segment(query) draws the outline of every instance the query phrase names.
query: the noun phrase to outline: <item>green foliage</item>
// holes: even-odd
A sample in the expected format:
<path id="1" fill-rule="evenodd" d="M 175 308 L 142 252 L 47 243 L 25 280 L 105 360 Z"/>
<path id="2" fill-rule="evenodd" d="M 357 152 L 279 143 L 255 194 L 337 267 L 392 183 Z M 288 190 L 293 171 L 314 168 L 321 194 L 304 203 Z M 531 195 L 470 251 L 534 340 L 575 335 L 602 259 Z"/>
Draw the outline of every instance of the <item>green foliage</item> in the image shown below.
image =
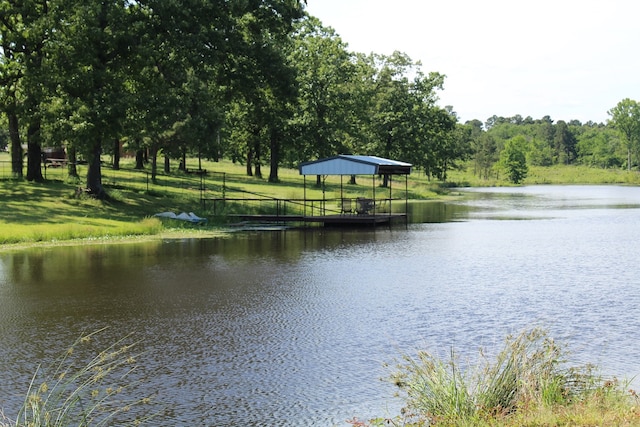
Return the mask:
<path id="1" fill-rule="evenodd" d="M 130 147 L 137 150 L 150 148 L 154 163 L 153 173 L 155 179 L 155 157 L 159 149 L 176 157 L 190 152 L 217 158 L 223 154 L 220 139 L 225 107 L 235 97 L 264 90 L 278 99 L 284 99 L 283 93 L 291 94 L 291 65 L 285 62 L 281 47 L 292 29 L 292 23 L 303 16 L 302 2 L 296 1 L 233 2 L 222 6 L 214 2 L 193 2 L 185 4 L 167 1 L 94 3 L 74 0 L 49 0 L 45 2 L 30 1 L 3 4 L 0 37 L 4 45 L 0 70 L 3 80 L 0 110 L 27 125 L 16 130 L 17 136 L 26 131 L 29 148 L 28 179 L 40 181 L 40 147 L 65 144 L 69 149 L 75 149 L 88 161 L 87 188 L 98 197 L 106 197 L 101 182 L 100 153 L 115 152 L 112 141 L 126 139 Z M 286 113 L 262 101 L 257 107 L 264 122 L 280 124 Z"/>
<path id="2" fill-rule="evenodd" d="M 640 161 L 640 103 L 626 97 L 607 113 L 611 116 L 611 123 L 616 130 L 618 130 L 623 138 L 627 151 L 627 169 L 630 170 L 632 163 L 632 154 L 636 152 L 636 161 Z"/>
<path id="3" fill-rule="evenodd" d="M 304 2 L 272 0 L 256 2 L 177 2 L 167 1 L 92 3 L 76 0 L 29 1 L 4 3 L 0 34 L 2 45 L 0 107 L 10 127 L 13 175 L 22 177 L 22 139 L 28 144 L 27 180 L 42 182 L 40 149 L 47 146 L 65 146 L 69 156 L 75 159 L 75 152 L 89 164 L 86 186 L 96 197 L 108 197 L 102 184 L 101 154 L 113 154 L 113 167 L 118 169 L 120 146 L 150 156 L 152 180 L 156 179 L 158 154 L 171 159 L 229 159 L 245 164 L 246 174 L 262 177 L 262 166 L 269 165 L 269 182 L 279 181 L 278 167 L 343 153 L 378 155 L 411 162 L 432 178 L 443 181 L 469 158 L 475 159 L 475 174 L 490 181 L 508 140 L 524 137 L 529 166 L 584 164 L 615 168 L 625 163 L 629 170 L 640 155 L 640 145 L 637 102 L 626 99 L 610 110 L 611 126 L 552 120 L 548 115 L 536 120 L 529 117 L 490 117 L 483 126 L 478 119 L 461 126 L 452 106 L 438 107 L 437 92 L 443 89 L 445 76 L 436 71 L 422 72 L 422 66 L 400 51 L 387 55 L 351 52 L 336 32 L 304 12 Z M 526 172 L 510 148 L 500 164 L 512 182 L 523 182 Z M 613 127 L 621 132 L 619 139 L 604 133 Z"/>
<path id="4" fill-rule="evenodd" d="M 510 182 L 516 184 L 520 184 L 525 179 L 528 172 L 528 168 L 526 160 L 526 142 L 523 136 L 519 136 L 507 141 L 504 148 L 500 154 L 499 168 L 507 175 Z"/>
<path id="5" fill-rule="evenodd" d="M 537 138 L 533 138 L 530 143 L 530 145 L 527 157 L 528 163 L 535 166 L 552 166 L 554 163 L 554 154 L 553 149 L 547 142 Z"/>
<path id="6" fill-rule="evenodd" d="M 470 133 L 470 144 L 473 154 L 474 174 L 486 180 L 489 178 L 493 169 L 493 166 L 498 159 L 498 150 L 496 141 L 494 137 L 486 132 L 482 133 L 478 127 L 475 127 L 468 130 Z"/>
<path id="7" fill-rule="evenodd" d="M 615 168 L 626 166 L 629 171 L 640 154 L 640 118 L 635 101 L 625 99 L 608 112 L 612 118 L 607 124 L 588 122 L 584 124 L 576 120 L 565 122 L 561 120 L 554 124 L 552 119 L 548 116 L 535 120 L 530 117 L 524 118 L 518 115 L 513 117 L 504 117 L 492 116 L 484 125 L 484 130 L 480 121 L 474 120 L 466 124 L 476 130 L 470 138 L 473 158 L 478 158 L 475 170 L 477 174 L 487 179 L 486 169 L 478 166 L 486 162 L 486 151 L 482 138 L 490 137 L 495 141 L 498 154 L 503 151 L 507 141 L 516 137 L 523 137 L 527 143 L 526 153 L 528 166 L 553 166 L 561 164 L 570 165 L 579 164 L 605 168 Z"/>
<path id="8" fill-rule="evenodd" d="M 297 25 L 288 54 L 289 61 L 296 67 L 296 83 L 299 90 L 297 104 L 290 121 L 291 136 L 294 146 L 289 147 L 287 160 L 296 164 L 309 159 L 326 157 L 340 153 L 351 152 L 358 149 L 351 143 L 356 143 L 357 136 L 361 131 L 363 110 L 366 106 L 362 99 L 365 95 L 362 86 L 365 74 L 363 64 L 357 63 L 354 55 L 348 51 L 347 46 L 331 28 L 323 27 L 317 18 L 307 17 Z"/>
<path id="9" fill-rule="evenodd" d="M 619 153 L 621 146 L 620 140 L 616 131 L 608 127 L 603 129 L 595 128 L 587 128 L 579 135 L 576 149 L 580 163 L 589 166 L 601 168 L 620 168 L 625 163 Z"/>

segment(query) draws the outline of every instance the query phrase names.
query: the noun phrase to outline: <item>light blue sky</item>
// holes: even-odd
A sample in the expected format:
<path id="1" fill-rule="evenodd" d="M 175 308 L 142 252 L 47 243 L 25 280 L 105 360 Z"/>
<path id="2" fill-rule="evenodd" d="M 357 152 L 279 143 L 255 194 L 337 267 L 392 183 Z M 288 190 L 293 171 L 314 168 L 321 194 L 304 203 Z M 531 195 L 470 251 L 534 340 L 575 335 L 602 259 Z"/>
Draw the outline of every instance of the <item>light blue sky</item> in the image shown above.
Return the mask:
<path id="1" fill-rule="evenodd" d="M 444 90 L 439 93 L 441 106 L 452 105 L 462 121 L 477 119 L 484 121 L 492 115 L 508 117 L 518 114 L 536 119 L 549 115 L 554 120 L 572 120 L 604 122 L 608 119 L 607 111 L 625 97 L 640 101 L 640 1 L 635 0 L 308 0 L 307 11 L 321 20 L 325 26 L 333 27 L 354 52 L 389 54 L 396 50 L 407 53 L 413 60 L 421 60 L 423 72 L 436 71 L 446 75 Z"/>

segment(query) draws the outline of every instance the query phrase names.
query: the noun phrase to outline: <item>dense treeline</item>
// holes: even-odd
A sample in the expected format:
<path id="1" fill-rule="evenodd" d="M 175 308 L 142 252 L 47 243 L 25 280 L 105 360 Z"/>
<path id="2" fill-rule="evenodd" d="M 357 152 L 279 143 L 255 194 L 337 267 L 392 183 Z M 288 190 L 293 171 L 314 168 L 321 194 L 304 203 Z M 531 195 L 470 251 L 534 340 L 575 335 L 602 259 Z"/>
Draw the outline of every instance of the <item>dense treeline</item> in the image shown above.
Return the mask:
<path id="1" fill-rule="evenodd" d="M 444 76 L 436 72 L 423 73 L 421 65 L 399 51 L 389 55 L 353 53 L 335 32 L 304 12 L 304 0 L 106 0 L 94 3 L 81 0 L 25 0 L 21 2 L 0 1 L 0 106 L 6 131 L 2 136 L 11 150 L 13 175 L 22 177 L 26 152 L 26 180 L 41 181 L 42 148 L 65 146 L 71 175 L 77 177 L 76 159 L 88 162 L 87 187 L 97 197 L 107 196 L 102 186 L 101 155 L 110 155 L 113 168 L 118 168 L 121 150 L 136 153 L 137 167 L 150 167 L 154 180 L 160 155 L 167 170 L 173 160 L 183 169 L 187 156 L 212 159 L 228 158 L 246 165 L 247 174 L 262 176 L 261 166 L 269 164 L 269 181 L 278 181 L 278 166 L 293 166 L 302 161 L 338 154 L 372 154 L 411 162 L 428 176 L 446 181 L 447 171 L 470 159 L 478 175 L 487 176 L 503 172 L 516 183 L 526 176 L 526 164 L 544 165 L 582 163 L 600 167 L 630 167 L 639 158 L 638 103 L 626 99 L 610 111 L 612 119 L 609 124 L 552 121 L 548 116 L 539 120 L 493 117 L 485 123 L 476 120 L 460 124 L 452 107 L 438 107 L 437 91 L 443 90 Z"/>
<path id="2" fill-rule="evenodd" d="M 624 99 L 608 112 L 610 119 L 607 124 L 590 122 L 584 123 L 574 120 L 567 122 L 560 120 L 555 122 L 548 116 L 535 120 L 530 117 L 523 118 L 518 115 L 509 118 L 493 116 L 483 123 L 478 120 L 469 121 L 459 126 L 470 142 L 472 164 L 476 174 L 486 178 L 493 174 L 506 173 L 513 182 L 520 182 L 526 175 L 527 165 L 546 166 L 561 164 L 577 164 L 601 168 L 628 168 L 635 167 L 640 159 L 640 103 L 629 99 Z M 514 162 L 513 155 L 520 155 L 520 161 Z"/>

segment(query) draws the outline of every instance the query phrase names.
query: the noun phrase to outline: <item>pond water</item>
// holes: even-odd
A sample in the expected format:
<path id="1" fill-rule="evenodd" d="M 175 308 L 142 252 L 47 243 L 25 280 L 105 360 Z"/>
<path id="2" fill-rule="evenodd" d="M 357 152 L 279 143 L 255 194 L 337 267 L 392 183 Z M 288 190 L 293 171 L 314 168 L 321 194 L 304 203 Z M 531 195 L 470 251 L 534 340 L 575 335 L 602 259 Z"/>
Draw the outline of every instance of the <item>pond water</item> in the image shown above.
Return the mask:
<path id="1" fill-rule="evenodd" d="M 144 354 L 139 356 L 134 393 L 152 396 L 164 409 L 153 425 L 344 426 L 347 419 L 397 415 L 401 405 L 391 384 L 381 380 L 393 372 L 384 364 L 391 364 L 403 354 L 425 349 L 445 355 L 453 349 L 463 356 L 475 357 L 479 348 L 498 349 L 506 336 L 539 325 L 568 347 L 575 363 L 596 363 L 605 374 L 629 379 L 640 372 L 640 343 L 636 334 L 640 326 L 640 267 L 637 249 L 640 238 L 640 188 L 615 186 L 539 186 L 516 188 L 464 189 L 466 196 L 452 202 L 411 204 L 411 225 L 391 229 L 341 230 L 323 229 L 236 233 L 227 238 L 34 249 L 0 255 L 0 406 L 8 417 L 15 416 L 38 363 L 49 363 L 83 333 L 109 327 L 96 337 L 96 346 L 107 346 L 131 334 Z"/>

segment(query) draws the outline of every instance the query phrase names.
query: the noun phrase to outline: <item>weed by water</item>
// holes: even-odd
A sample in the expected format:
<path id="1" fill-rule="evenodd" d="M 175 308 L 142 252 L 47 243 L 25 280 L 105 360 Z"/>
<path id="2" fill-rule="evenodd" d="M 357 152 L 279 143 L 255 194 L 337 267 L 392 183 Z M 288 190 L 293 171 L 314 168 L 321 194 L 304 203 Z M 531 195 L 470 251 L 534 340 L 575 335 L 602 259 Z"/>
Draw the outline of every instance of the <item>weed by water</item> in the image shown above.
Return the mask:
<path id="1" fill-rule="evenodd" d="M 152 415 L 146 413 L 143 406 L 152 404 L 150 398 L 132 398 L 127 396 L 127 392 L 136 382 L 130 378 L 140 354 L 135 352 L 136 342 L 129 342 L 128 337 L 113 344 L 93 357 L 88 363 L 77 368 L 74 354 L 89 343 L 101 330 L 81 337 L 49 368 L 39 367 L 33 376 L 15 421 L 11 421 L 5 416 L 4 421 L 0 420 L 0 427 L 37 427 L 100 426 L 117 425 L 130 426 L 139 425 L 151 419 Z"/>
<path id="2" fill-rule="evenodd" d="M 355 420 L 350 421 L 354 425 L 368 426 L 389 425 L 420 426 L 544 426 L 563 425 L 582 426 L 605 425 L 640 425 L 640 410 L 635 392 L 627 390 L 628 383 L 603 380 L 592 365 L 567 367 L 567 352 L 542 330 L 538 328 L 507 338 L 503 348 L 492 360 L 481 351 L 478 364 L 468 366 L 461 363 L 453 349 L 447 360 L 422 350 L 414 356 L 404 356 L 392 378 L 404 395 L 406 406 L 402 415 L 394 419 L 378 419 L 365 423 Z"/>

